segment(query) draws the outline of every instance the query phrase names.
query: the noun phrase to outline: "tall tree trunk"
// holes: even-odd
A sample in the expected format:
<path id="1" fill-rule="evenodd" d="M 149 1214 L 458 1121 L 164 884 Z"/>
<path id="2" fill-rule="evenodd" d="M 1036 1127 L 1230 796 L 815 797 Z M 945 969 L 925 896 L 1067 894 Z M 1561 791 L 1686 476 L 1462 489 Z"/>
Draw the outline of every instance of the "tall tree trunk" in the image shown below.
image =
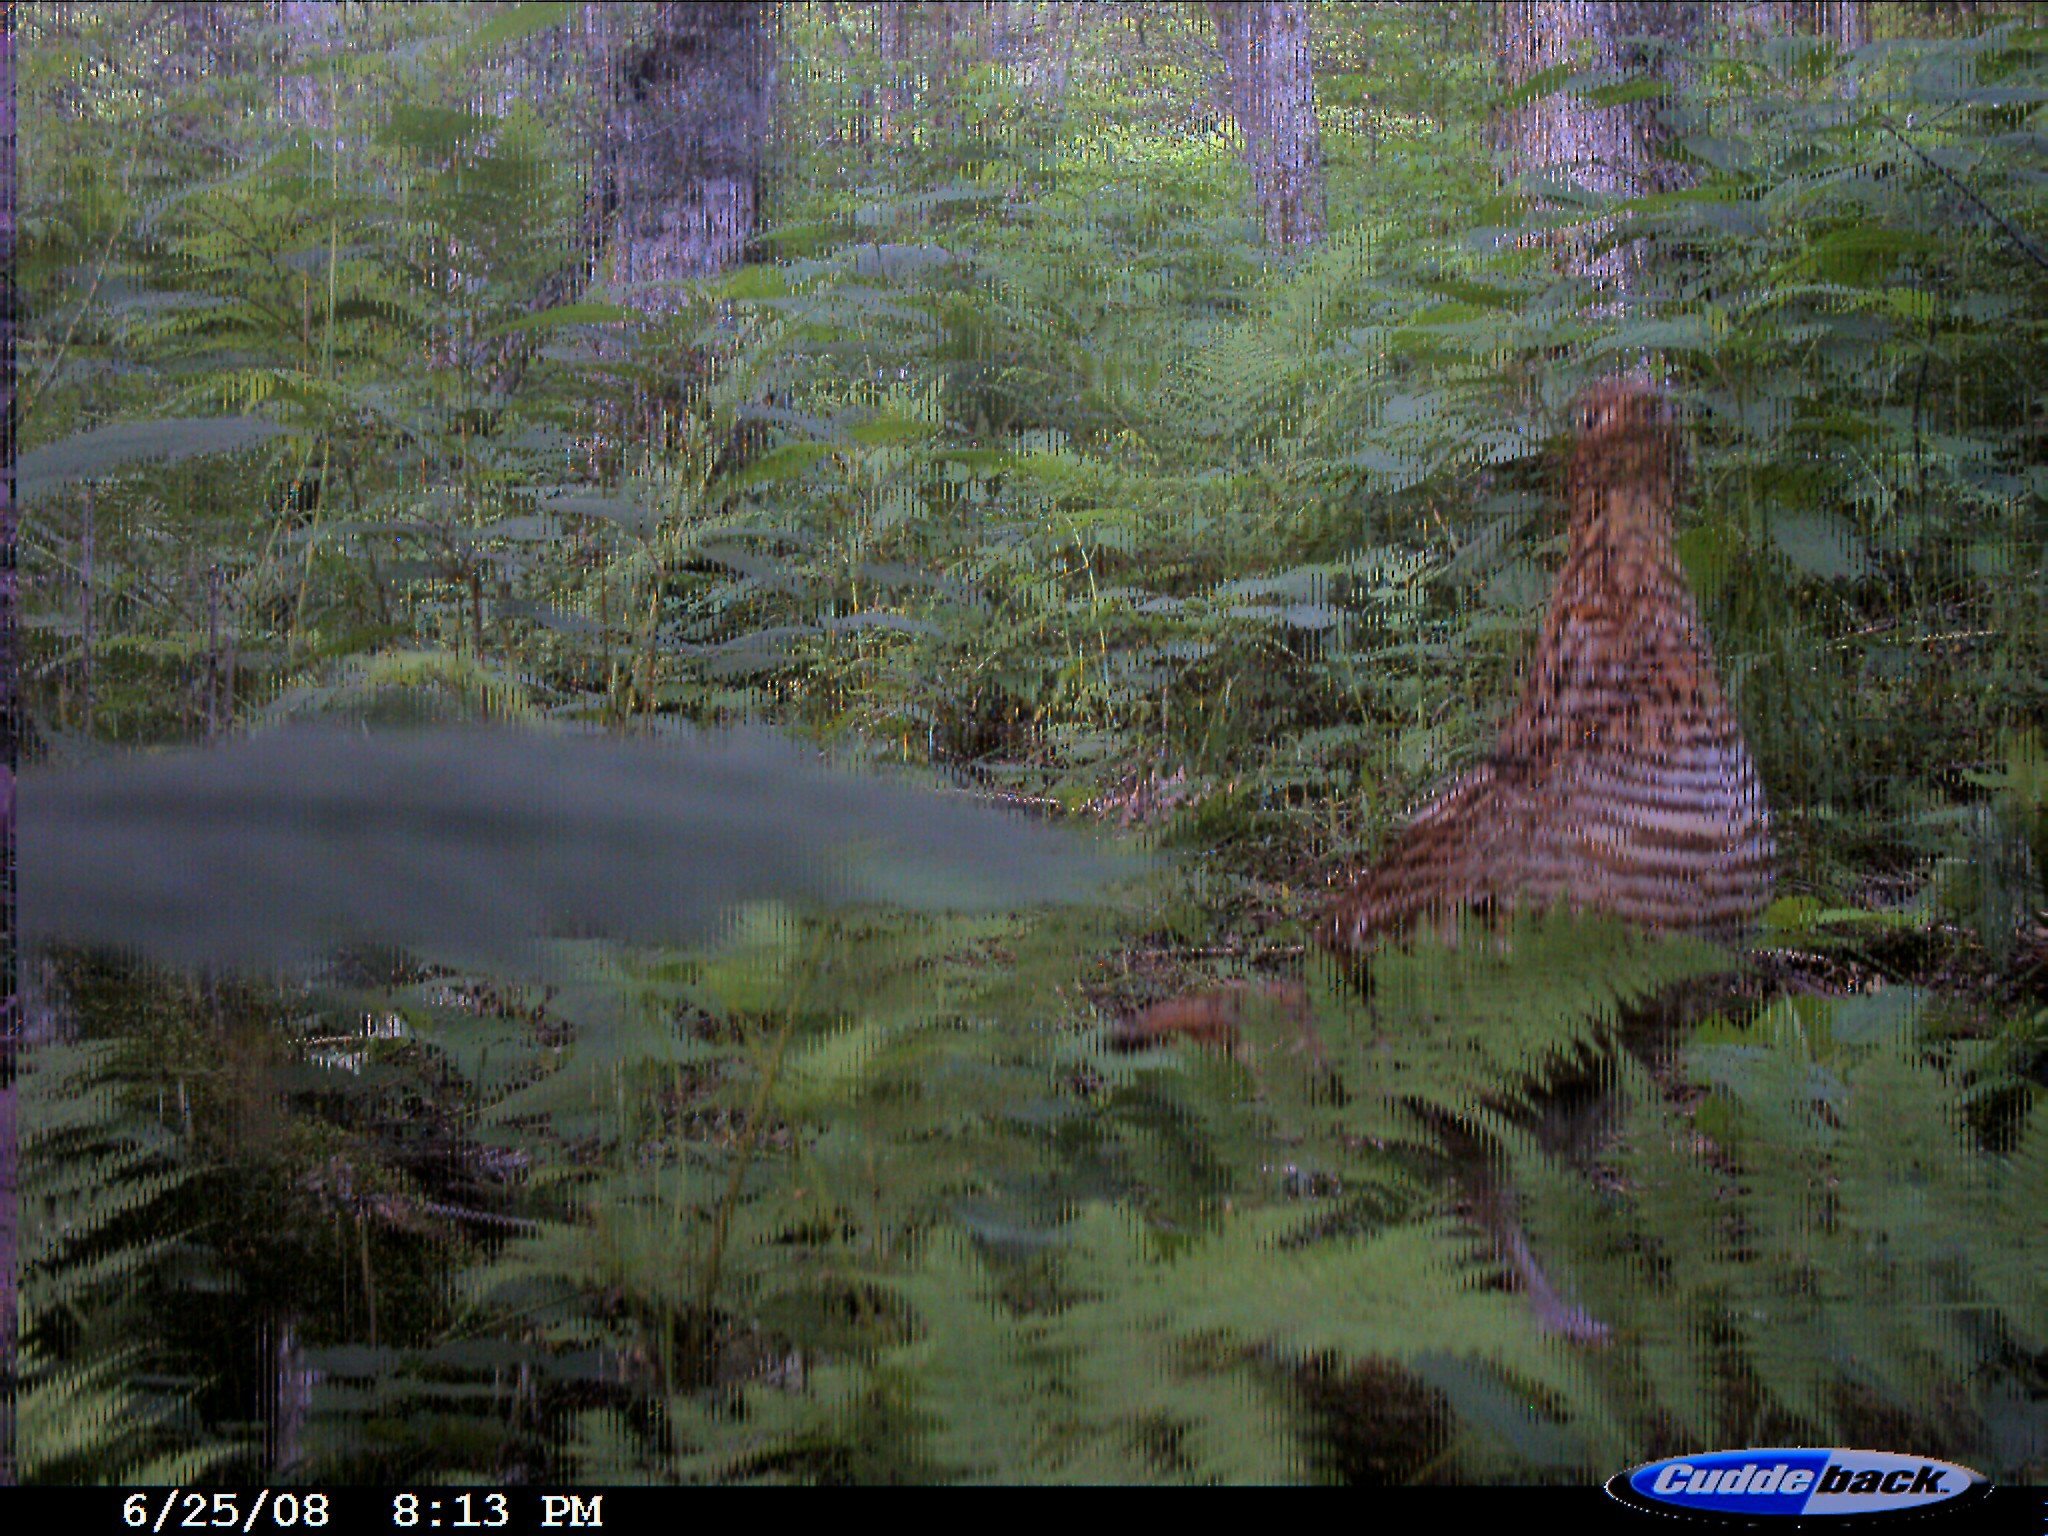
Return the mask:
<path id="1" fill-rule="evenodd" d="M 345 7 L 317 0 L 279 0 L 277 14 L 287 33 L 289 56 L 293 60 L 327 51 L 340 36 L 347 18 Z M 323 139 L 331 132 L 333 121 L 332 101 L 320 77 L 302 72 L 290 72 L 290 64 L 279 82 L 279 108 L 287 122 L 310 130 Z"/>
<path id="2" fill-rule="evenodd" d="M 757 230 L 774 76 L 770 6 L 754 0 L 683 4 L 658 5 L 651 37 L 626 59 L 609 151 L 618 196 L 614 265 L 616 280 L 635 288 L 634 301 L 652 312 L 674 308 L 673 291 L 663 285 L 713 275 L 738 263 Z"/>
<path id="3" fill-rule="evenodd" d="M 1570 184 L 1597 193 L 1630 198 L 1673 187 L 1683 173 L 1655 153 L 1665 134 L 1657 94 L 1605 105 L 1580 93 L 1551 89 L 1500 114 L 1494 136 L 1510 176 L 1525 187 L 1545 181 Z M 1645 3 L 1641 0 L 1522 0 L 1496 10 L 1500 67 L 1510 92 L 1560 65 L 1670 85 L 1677 80 L 1685 49 L 1699 37 L 1703 20 L 1701 5 Z M 1639 253 L 1630 245 L 1601 248 L 1609 229 L 1605 223 L 1580 227 L 1556 241 L 1560 267 L 1604 282 L 1618 298 L 1637 287 Z"/>
<path id="4" fill-rule="evenodd" d="M 883 71 L 879 105 L 872 138 L 887 146 L 897 143 L 902 137 L 904 120 L 914 95 L 910 77 L 910 21 L 914 13 L 911 6 L 883 2 L 873 7 L 877 47 Z"/>
<path id="5" fill-rule="evenodd" d="M 1245 0 L 1228 0 L 1211 6 L 1224 62 L 1227 99 L 1244 144 L 1244 154 L 1267 243 L 1279 249 L 1319 243 L 1325 231 L 1324 195 L 1309 45 L 1307 6 L 1299 3 L 1249 3 Z"/>

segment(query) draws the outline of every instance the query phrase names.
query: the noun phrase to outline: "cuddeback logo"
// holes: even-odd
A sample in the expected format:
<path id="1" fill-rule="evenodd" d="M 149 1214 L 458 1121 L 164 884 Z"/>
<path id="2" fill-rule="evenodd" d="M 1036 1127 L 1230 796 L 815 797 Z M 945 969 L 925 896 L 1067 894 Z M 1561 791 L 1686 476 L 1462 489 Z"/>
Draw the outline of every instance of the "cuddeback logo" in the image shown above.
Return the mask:
<path id="1" fill-rule="evenodd" d="M 1883 1452 L 1819 1448 L 1785 1448 L 1709 1452 L 1657 1461 L 1616 1475 L 1605 1485 L 1612 1496 L 1638 1509 L 1744 1521 L 1776 1516 L 1802 1519 L 1875 1516 L 1917 1511 L 1987 1491 L 1988 1481 L 1970 1469 L 1942 1461 Z"/>

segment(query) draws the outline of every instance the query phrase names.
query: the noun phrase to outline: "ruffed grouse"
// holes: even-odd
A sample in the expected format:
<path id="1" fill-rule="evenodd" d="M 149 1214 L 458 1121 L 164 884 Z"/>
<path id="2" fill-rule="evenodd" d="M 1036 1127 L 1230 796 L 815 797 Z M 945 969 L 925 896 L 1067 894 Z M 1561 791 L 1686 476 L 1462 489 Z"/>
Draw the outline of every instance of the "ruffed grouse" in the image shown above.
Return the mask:
<path id="1" fill-rule="evenodd" d="M 1677 493 L 1680 446 L 1661 393 L 1645 383 L 1609 379 L 1583 397 L 1567 479 L 1569 550 L 1543 621 L 1522 697 L 1489 756 L 1425 803 L 1378 861 L 1329 907 L 1315 930 L 1321 944 L 1344 959 L 1360 959 L 1382 938 L 1401 935 L 1425 918 L 1450 937 L 1465 909 L 1554 906 L 1609 912 L 1649 928 L 1732 938 L 1760 912 L 1768 896 L 1773 848 L 1764 799 L 1737 722 L 1722 693 L 1693 596 L 1673 553 L 1671 516 Z M 1118 1028 L 1113 1039 L 1127 1049 L 1179 1035 L 1222 1042 L 1234 1036 L 1246 998 L 1242 987 L 1167 999 Z M 1299 1012 L 1298 988 L 1268 982 L 1265 989 Z"/>
<path id="2" fill-rule="evenodd" d="M 1694 598 L 1673 553 L 1671 515 L 1676 496 L 1679 445 L 1662 396 L 1646 383 L 1602 382 L 1584 398 L 1567 481 L 1569 544 L 1518 705 L 1489 756 L 1426 803 L 1381 858 L 1327 912 L 1317 932 L 1324 946 L 1349 957 L 1427 917 L 1454 933 L 1459 908 L 1553 905 L 1606 911 L 1652 929 L 1732 936 L 1757 916 L 1768 896 L 1772 847 L 1765 801 L 1739 728 L 1719 685 Z"/>
<path id="3" fill-rule="evenodd" d="M 1721 691 L 1695 601 L 1671 547 L 1680 449 L 1661 394 L 1645 384 L 1613 379 L 1584 396 L 1567 479 L 1569 551 L 1541 626 L 1522 696 L 1490 755 L 1423 805 L 1387 850 L 1323 915 L 1316 937 L 1341 958 L 1360 959 L 1378 942 L 1426 920 L 1451 937 L 1468 909 L 1563 906 L 1609 912 L 1648 928 L 1732 937 L 1759 913 L 1768 896 L 1772 847 L 1765 802 L 1739 727 Z M 1566 1299 L 1547 1279 L 1516 1216 L 1514 1192 L 1481 1149 L 1440 1116 L 1430 1116 L 1443 1132 L 1468 1200 L 1549 1332 L 1591 1344 L 1606 1336 L 1605 1325 Z M 1146 1045 L 1177 1035 L 1227 1043 L 1249 996 L 1241 989 L 1158 1003 L 1116 1033 L 1119 1044 Z M 1267 982 L 1265 991 L 1306 1017 L 1298 990 Z"/>

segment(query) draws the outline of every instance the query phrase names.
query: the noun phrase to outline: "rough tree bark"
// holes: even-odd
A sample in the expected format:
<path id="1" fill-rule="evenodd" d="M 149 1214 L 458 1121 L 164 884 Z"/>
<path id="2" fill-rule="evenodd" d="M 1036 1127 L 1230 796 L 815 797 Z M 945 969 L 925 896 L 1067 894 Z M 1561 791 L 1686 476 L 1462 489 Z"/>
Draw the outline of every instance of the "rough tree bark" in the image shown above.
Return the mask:
<path id="1" fill-rule="evenodd" d="M 1211 5 L 1225 68 L 1225 88 L 1231 114 L 1244 139 L 1244 154 L 1267 243 L 1278 249 L 1317 244 L 1325 233 L 1325 206 L 1309 42 L 1307 6 L 1299 3 L 1247 3 L 1241 0 Z"/>
<path id="2" fill-rule="evenodd" d="M 771 6 L 749 0 L 736 3 L 660 4 L 648 39 L 623 60 L 617 111 L 606 148 L 616 196 L 614 274 L 639 307 L 656 312 L 674 307 L 672 283 L 716 274 L 738 263 L 757 230 L 774 83 Z"/>
<path id="3" fill-rule="evenodd" d="M 1687 50 L 1700 36 L 1703 20 L 1701 5 L 1645 3 L 1641 0 L 1522 0 L 1496 9 L 1496 38 L 1503 84 L 1512 92 L 1551 68 L 1572 67 L 1627 77 L 1630 85 L 1676 83 Z M 1510 180 L 1527 184 L 1532 177 L 1571 183 L 1597 193 L 1631 198 L 1674 187 L 1684 173 L 1656 153 L 1667 133 L 1659 118 L 1660 94 L 1604 105 L 1576 92 L 1551 89 L 1501 113 L 1494 124 L 1495 142 Z M 1557 240 L 1559 267 L 1605 282 L 1618 297 L 1637 286 L 1639 254 L 1633 242 L 1602 248 L 1608 228 L 1603 222 L 1577 228 Z"/>

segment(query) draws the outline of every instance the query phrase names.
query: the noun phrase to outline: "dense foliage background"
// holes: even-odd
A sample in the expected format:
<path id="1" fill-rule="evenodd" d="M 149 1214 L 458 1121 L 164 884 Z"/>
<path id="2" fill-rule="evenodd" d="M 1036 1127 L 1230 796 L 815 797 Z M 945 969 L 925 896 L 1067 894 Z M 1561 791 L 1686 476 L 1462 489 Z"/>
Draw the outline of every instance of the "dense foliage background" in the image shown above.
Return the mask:
<path id="1" fill-rule="evenodd" d="M 1689 185 L 1619 203 L 1568 183 L 1502 188 L 1488 128 L 1503 101 L 1485 7 L 1313 7 L 1328 238 L 1281 255 L 1260 236 L 1197 8 L 1134 4 L 1065 24 L 1058 48 L 961 59 L 902 117 L 864 6 L 780 6 L 773 171 L 757 259 L 630 311 L 594 282 L 555 292 L 587 239 L 575 73 L 520 89 L 565 6 L 353 6 L 332 52 L 290 65 L 332 114 L 326 139 L 278 120 L 279 24 L 269 7 L 233 7 L 232 46 L 195 73 L 178 6 L 27 6 L 20 9 L 22 668 L 28 755 L 52 764 L 319 718 L 597 725 L 621 733 L 765 722 L 853 763 L 903 768 L 1172 852 L 1155 875 L 1049 914 L 828 913 L 750 898 L 715 944 L 553 939 L 521 975 L 364 946 L 265 981 L 52 947 L 38 973 L 20 1451 L 25 1478 L 1388 1478 L 1578 1478 L 1706 1444 L 1891 1443 L 2025 1481 L 2048 1471 L 2048 1137 L 2044 1128 L 2048 443 L 2048 31 L 1988 8 L 1888 7 L 1867 47 L 1732 31 L 1701 52 L 1664 108 Z M 1667 362 L 1694 460 L 1680 547 L 1771 803 L 1783 864 L 1756 963 L 1594 922 L 1529 921 L 1496 950 L 1386 955 L 1368 1002 L 1303 951 L 1306 919 L 1425 789 L 1484 750 L 1512 697 L 1559 543 L 1556 454 L 1578 389 L 1649 349 Z M 1252 1003 L 1238 1052 L 1110 1050 L 1104 1022 L 1205 975 L 1301 979 L 1316 1023 Z M 1460 1153 L 1479 1143 L 1579 1327 L 1559 1328 L 1489 1239 Z M 1617 307 L 1535 236 L 1566 228 L 1652 243 L 1644 291 Z M 1565 72 L 1535 93 L 1627 93 L 1629 82 Z"/>

